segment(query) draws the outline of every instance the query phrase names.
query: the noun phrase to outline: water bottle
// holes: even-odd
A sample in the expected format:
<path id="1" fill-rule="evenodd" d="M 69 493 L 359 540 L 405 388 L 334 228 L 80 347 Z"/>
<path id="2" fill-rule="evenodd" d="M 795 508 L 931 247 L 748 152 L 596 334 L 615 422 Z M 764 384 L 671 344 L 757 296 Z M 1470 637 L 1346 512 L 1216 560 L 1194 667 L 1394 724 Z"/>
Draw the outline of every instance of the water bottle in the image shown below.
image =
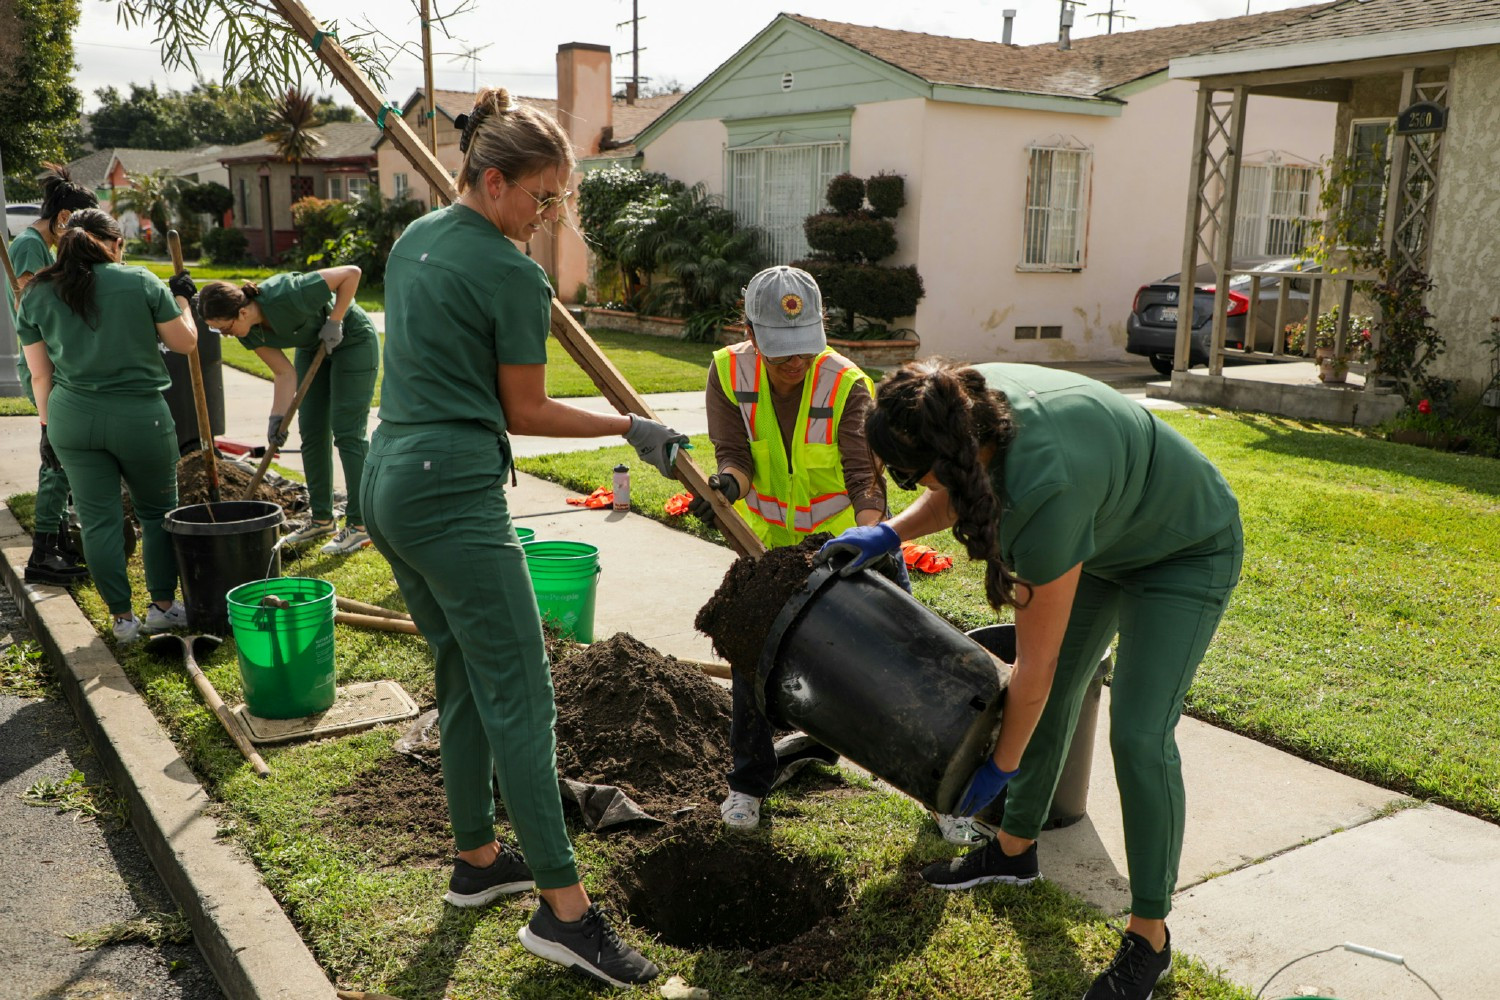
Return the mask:
<path id="1" fill-rule="evenodd" d="M 620 464 L 613 468 L 613 511 L 630 511 L 630 493 L 629 470 L 625 464 Z"/>

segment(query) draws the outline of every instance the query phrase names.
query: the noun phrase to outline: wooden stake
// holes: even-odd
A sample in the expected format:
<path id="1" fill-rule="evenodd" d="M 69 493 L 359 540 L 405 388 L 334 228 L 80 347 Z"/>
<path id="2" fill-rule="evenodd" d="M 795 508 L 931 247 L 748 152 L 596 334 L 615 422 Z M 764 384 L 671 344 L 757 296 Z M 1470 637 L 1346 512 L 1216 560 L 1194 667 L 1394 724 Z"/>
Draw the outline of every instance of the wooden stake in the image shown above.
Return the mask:
<path id="1" fill-rule="evenodd" d="M 335 619 L 337 623 L 374 630 L 396 632 L 413 635 L 421 635 L 413 621 L 373 615 L 359 614 L 336 610 Z"/>
<path id="2" fill-rule="evenodd" d="M 341 596 L 336 596 L 336 605 L 338 609 L 359 614 L 393 619 L 411 621 L 410 614 Z"/>
<path id="3" fill-rule="evenodd" d="M 207 406 L 206 395 L 199 354 L 196 343 L 187 357 L 201 446 L 203 451 L 209 498 L 210 503 L 218 503 L 221 499 L 212 428 Z M 180 237 L 176 229 L 168 232 L 168 243 L 175 274 L 185 273 L 185 267 Z"/>
<path id="4" fill-rule="evenodd" d="M 327 354 L 326 347 L 320 344 L 283 418 L 282 425 L 283 430 L 289 428 L 292 417 L 299 408 Z M 268 442 L 268 446 L 243 495 L 244 500 L 252 499 L 255 491 L 263 480 L 276 453 L 277 449 Z"/>
<path id="5" fill-rule="evenodd" d="M 456 185 L 445 168 L 398 113 L 384 106 L 379 94 L 334 38 L 324 34 L 305 6 L 297 0 L 270 0 L 280 15 L 308 41 L 319 40 L 315 52 L 360 108 L 382 128 L 405 158 L 427 180 L 435 195 L 450 203 L 457 198 Z M 552 333 L 605 396 L 621 412 L 655 419 L 651 410 L 566 309 L 555 297 L 552 302 Z M 679 452 L 675 464 L 676 476 L 697 495 L 710 499 L 720 528 L 733 549 L 741 555 L 760 556 L 766 549 L 731 504 L 707 486 L 706 477 L 686 452 Z"/>

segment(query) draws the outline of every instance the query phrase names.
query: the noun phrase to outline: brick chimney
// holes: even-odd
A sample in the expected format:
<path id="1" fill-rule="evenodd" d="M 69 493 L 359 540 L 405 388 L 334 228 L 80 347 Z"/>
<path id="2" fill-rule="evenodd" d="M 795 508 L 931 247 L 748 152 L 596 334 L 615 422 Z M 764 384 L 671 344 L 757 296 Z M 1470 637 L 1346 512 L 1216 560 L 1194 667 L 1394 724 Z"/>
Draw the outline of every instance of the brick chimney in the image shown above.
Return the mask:
<path id="1" fill-rule="evenodd" d="M 598 152 L 601 132 L 612 125 L 612 56 L 609 46 L 575 42 L 559 45 L 557 54 L 558 121 L 572 141 L 578 156 L 585 156 Z"/>

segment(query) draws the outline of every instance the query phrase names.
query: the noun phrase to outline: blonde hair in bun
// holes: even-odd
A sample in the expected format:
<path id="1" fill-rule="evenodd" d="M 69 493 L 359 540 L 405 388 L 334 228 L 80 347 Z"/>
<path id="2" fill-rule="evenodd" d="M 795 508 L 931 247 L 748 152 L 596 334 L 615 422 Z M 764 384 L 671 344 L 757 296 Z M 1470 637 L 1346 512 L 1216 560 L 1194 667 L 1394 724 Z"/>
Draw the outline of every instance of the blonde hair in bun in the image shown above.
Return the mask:
<path id="1" fill-rule="evenodd" d="M 475 106 L 468 115 L 462 115 L 454 122 L 461 130 L 460 147 L 463 152 L 463 161 L 456 184 L 461 193 L 477 183 L 486 169 L 495 168 L 509 181 L 549 168 L 564 166 L 571 170 L 577 165 L 571 143 L 555 119 L 535 107 L 517 103 L 505 88 L 486 88 L 477 96 Z"/>

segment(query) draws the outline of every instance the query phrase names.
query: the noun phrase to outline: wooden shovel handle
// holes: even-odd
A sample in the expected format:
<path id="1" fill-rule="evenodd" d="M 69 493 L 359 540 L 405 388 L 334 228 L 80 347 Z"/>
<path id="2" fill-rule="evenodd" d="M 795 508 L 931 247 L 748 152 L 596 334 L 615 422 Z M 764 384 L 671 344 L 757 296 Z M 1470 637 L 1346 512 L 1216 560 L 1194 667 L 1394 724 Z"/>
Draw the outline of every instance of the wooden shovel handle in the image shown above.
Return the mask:
<path id="1" fill-rule="evenodd" d="M 204 455 L 209 501 L 216 504 L 221 499 L 212 428 L 207 406 L 206 394 L 199 353 L 196 343 L 187 356 L 200 442 Z M 185 267 L 180 237 L 176 230 L 169 230 L 168 243 L 175 275 L 184 273 Z"/>
<path id="2" fill-rule="evenodd" d="M 414 622 L 408 620 L 339 611 L 335 615 L 335 622 L 356 627 L 415 635 L 421 635 Z"/>
<path id="3" fill-rule="evenodd" d="M 283 429 L 289 427 L 293 416 L 299 408 L 327 354 L 326 348 L 320 344 L 314 356 L 283 417 L 282 425 Z M 250 500 L 262 481 L 277 451 L 274 446 L 268 446 L 244 493 L 243 499 Z"/>
<path id="4" fill-rule="evenodd" d="M 360 614 L 401 620 L 411 621 L 411 616 L 407 613 L 341 596 L 336 596 L 336 605 L 339 609 Z"/>
<path id="5" fill-rule="evenodd" d="M 189 674 L 205 703 L 215 714 L 241 753 L 251 764 L 258 776 L 264 778 L 270 776 L 270 770 L 264 760 L 249 742 L 238 723 L 233 717 L 210 681 L 193 660 L 189 657 L 186 663 Z"/>

